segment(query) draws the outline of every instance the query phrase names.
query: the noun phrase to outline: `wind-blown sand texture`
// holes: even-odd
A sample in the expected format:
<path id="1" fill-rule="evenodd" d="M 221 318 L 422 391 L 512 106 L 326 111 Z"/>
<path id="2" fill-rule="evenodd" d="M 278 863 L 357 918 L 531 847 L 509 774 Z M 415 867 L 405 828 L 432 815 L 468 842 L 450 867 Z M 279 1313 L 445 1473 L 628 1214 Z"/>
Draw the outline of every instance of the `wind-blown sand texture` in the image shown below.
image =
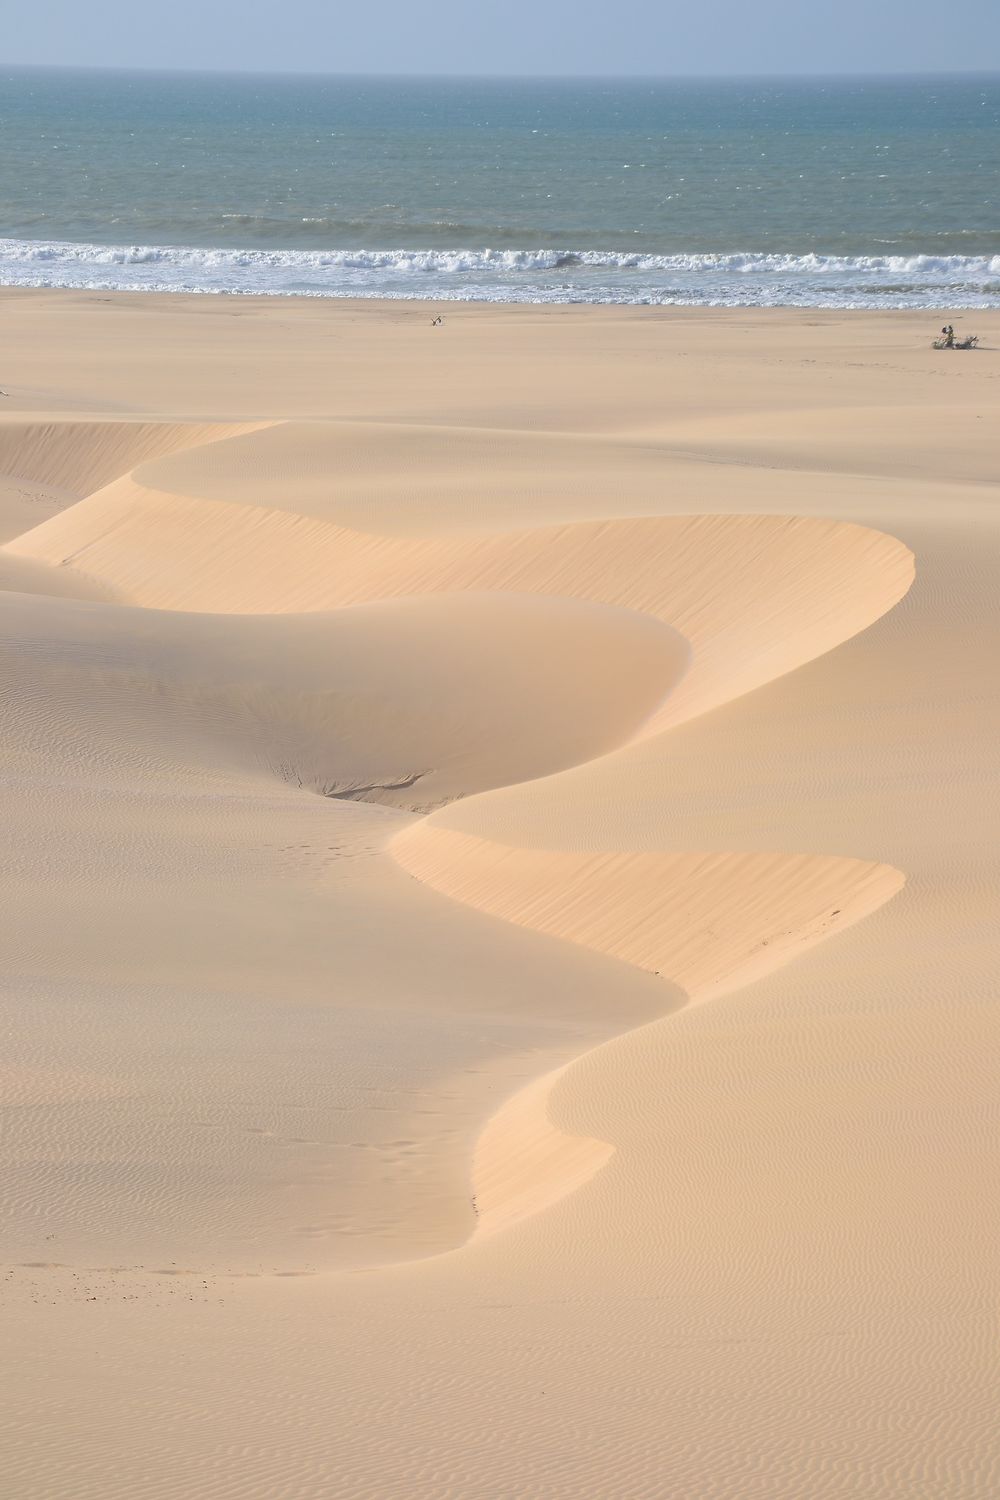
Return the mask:
<path id="1" fill-rule="evenodd" d="M 3 1453 L 7 1493 L 29 1500 L 805 1500 L 865 1496 L 971 1500 L 1000 1492 L 996 1412 L 995 1033 L 998 685 L 997 355 L 932 352 L 933 316 L 454 306 L 434 329 L 422 304 L 369 304 L 4 293 L 0 474 L 3 883 Z M 1000 320 L 975 317 L 985 345 L 1000 341 Z"/>

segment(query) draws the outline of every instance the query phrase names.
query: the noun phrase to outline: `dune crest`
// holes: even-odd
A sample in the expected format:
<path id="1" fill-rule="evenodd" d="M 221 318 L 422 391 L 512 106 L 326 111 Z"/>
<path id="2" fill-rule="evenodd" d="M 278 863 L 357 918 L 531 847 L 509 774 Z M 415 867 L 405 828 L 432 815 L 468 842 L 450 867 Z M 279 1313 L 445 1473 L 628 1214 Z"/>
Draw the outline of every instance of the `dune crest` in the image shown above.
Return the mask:
<path id="1" fill-rule="evenodd" d="M 437 825 L 431 819 L 400 832 L 391 844 L 394 857 L 410 873 L 451 898 L 501 918 L 620 959 L 663 976 L 694 998 L 704 999 L 757 978 L 874 911 L 902 887 L 905 877 L 890 866 L 846 858 L 774 853 L 585 853 L 511 848 Z"/>
<path id="2" fill-rule="evenodd" d="M 798 515 L 724 514 L 587 517 L 524 529 L 413 535 L 361 531 L 340 523 L 337 468 L 345 438 L 336 424 L 68 424 L 27 425 L 8 432 L 9 463 L 28 475 L 91 493 L 8 544 L 1 559 L 26 588 L 106 597 L 107 606 L 47 607 L 47 640 L 33 639 L 34 663 L 48 659 L 53 697 L 77 706 L 79 724 L 95 696 L 122 752 L 148 765 L 166 752 L 187 775 L 209 766 L 238 785 L 250 774 L 343 801 L 371 801 L 418 812 L 471 796 L 456 820 L 435 814 L 391 839 L 393 861 L 430 889 L 477 912 L 658 974 L 690 999 L 704 999 L 756 979 L 873 911 L 898 890 L 905 878 L 890 865 L 813 853 L 518 849 L 492 836 L 490 788 L 519 803 L 519 787 L 602 758 L 605 781 L 618 751 L 740 696 L 839 646 L 893 607 L 913 581 L 913 554 L 891 535 L 852 523 Z M 559 1069 L 518 1092 L 493 1118 L 478 1143 L 474 1173 L 481 1232 L 513 1222 L 570 1192 L 608 1160 L 605 1142 L 565 1135 L 549 1121 L 546 1105 Z"/>
<path id="3" fill-rule="evenodd" d="M 237 422 L 118 420 L 76 420 L 61 418 L 45 421 L 7 421 L 0 423 L 0 474 L 16 475 L 83 497 L 113 482 L 144 461 L 253 431 L 266 424 Z"/>
<path id="4" fill-rule="evenodd" d="M 569 1134 L 554 1124 L 549 1115 L 549 1102 L 554 1088 L 572 1065 L 565 1065 L 538 1079 L 504 1103 L 487 1124 L 476 1143 L 471 1170 L 476 1218 L 475 1238 L 496 1234 L 550 1207 L 583 1186 L 605 1166 L 615 1152 L 612 1144 L 594 1138 Z"/>
<path id="5" fill-rule="evenodd" d="M 470 590 L 573 597 L 653 615 L 690 642 L 694 661 L 683 685 L 648 721 L 646 732 L 656 732 L 760 686 L 839 644 L 873 623 L 905 594 L 913 579 L 913 554 L 892 536 L 854 524 L 801 516 L 749 515 L 679 515 L 588 520 L 489 535 L 409 537 L 358 531 L 336 523 L 336 477 L 322 468 L 323 446 L 314 440 L 310 513 L 212 498 L 220 488 L 217 474 L 206 496 L 155 488 L 160 464 L 148 464 L 8 544 L 11 555 L 78 570 L 106 584 L 121 600 L 150 608 L 223 613 L 304 613 L 393 598 Z M 254 434 L 211 446 L 213 463 L 235 449 L 249 486 L 257 495 L 281 488 L 281 476 L 263 477 L 253 468 Z M 189 460 L 180 472 L 190 486 L 196 478 Z M 326 493 L 329 519 L 316 496 Z M 232 475 L 222 493 L 232 494 Z"/>
<path id="6" fill-rule="evenodd" d="M 390 600 L 302 616 L 206 616 L 73 601 L 0 595 L 0 677 L 8 694 L 46 695 L 56 724 L 90 727 L 96 747 L 105 739 L 148 769 L 153 757 L 168 756 L 191 776 L 210 765 L 237 787 L 252 775 L 332 798 L 375 801 L 415 810 L 558 771 L 613 750 L 633 736 L 683 675 L 689 657 L 685 642 L 660 622 L 628 611 L 572 599 L 467 593 Z M 56 583 L 65 578 L 83 593 L 85 578 L 67 569 L 50 570 Z M 17 558 L 28 586 L 45 566 Z"/>
<path id="7" fill-rule="evenodd" d="M 586 854 L 513 849 L 434 825 L 433 817 L 400 833 L 393 841 L 393 854 L 407 871 L 442 893 L 483 912 L 654 971 L 693 1002 L 708 1000 L 754 982 L 876 911 L 903 887 L 906 876 L 891 866 L 835 857 L 776 854 Z M 477 1141 L 472 1170 L 479 1233 L 494 1233 L 552 1205 L 591 1179 L 609 1160 L 614 1148 L 606 1141 L 566 1134 L 549 1117 L 549 1099 L 572 1062 L 535 1081 L 501 1107 Z"/>

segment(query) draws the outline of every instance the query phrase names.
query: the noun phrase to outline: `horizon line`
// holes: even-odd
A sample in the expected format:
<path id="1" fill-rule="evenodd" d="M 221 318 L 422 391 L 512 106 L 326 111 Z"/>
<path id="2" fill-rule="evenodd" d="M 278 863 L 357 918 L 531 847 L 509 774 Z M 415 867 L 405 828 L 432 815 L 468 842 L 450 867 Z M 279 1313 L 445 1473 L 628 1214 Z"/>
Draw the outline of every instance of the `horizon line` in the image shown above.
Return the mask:
<path id="1" fill-rule="evenodd" d="M 693 81 L 720 82 L 843 81 L 865 80 L 876 81 L 964 79 L 1000 80 L 1000 69 L 958 68 L 942 70 L 887 70 L 875 68 L 847 72 L 835 71 L 716 73 L 698 71 L 654 74 L 625 72 L 615 73 L 557 73 L 421 72 L 350 70 L 346 71 L 287 68 L 227 68 L 211 66 L 182 66 L 164 67 L 146 64 L 118 64 L 8 61 L 0 66 L 0 73 L 12 71 L 137 74 L 165 77 L 182 76 L 266 78 L 294 78 L 383 81 L 394 80 L 441 82 L 498 82 L 569 83 L 577 82 L 652 83 Z"/>

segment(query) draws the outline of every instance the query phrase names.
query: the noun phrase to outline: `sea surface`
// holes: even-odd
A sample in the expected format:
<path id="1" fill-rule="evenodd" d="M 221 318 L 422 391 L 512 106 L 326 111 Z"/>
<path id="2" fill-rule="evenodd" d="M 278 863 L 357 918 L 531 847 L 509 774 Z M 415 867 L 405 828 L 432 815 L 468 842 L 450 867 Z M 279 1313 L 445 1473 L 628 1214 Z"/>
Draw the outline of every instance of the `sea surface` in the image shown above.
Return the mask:
<path id="1" fill-rule="evenodd" d="M 0 68 L 0 285 L 511 301 L 846 307 L 1000 307 L 1000 76 L 872 80 L 476 80 L 106 73 Z"/>

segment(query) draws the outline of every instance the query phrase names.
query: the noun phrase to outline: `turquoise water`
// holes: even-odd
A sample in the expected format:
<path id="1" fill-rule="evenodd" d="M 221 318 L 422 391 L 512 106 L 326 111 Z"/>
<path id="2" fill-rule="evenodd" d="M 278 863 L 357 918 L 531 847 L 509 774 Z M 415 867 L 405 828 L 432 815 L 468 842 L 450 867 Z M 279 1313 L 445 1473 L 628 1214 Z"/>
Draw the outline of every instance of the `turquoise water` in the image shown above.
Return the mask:
<path id="1" fill-rule="evenodd" d="M 415 80 L 128 74 L 3 69 L 0 73 L 0 283 L 543 301 L 593 301 L 882 306 L 1000 306 L 1000 78 L 772 81 L 611 81 Z"/>

